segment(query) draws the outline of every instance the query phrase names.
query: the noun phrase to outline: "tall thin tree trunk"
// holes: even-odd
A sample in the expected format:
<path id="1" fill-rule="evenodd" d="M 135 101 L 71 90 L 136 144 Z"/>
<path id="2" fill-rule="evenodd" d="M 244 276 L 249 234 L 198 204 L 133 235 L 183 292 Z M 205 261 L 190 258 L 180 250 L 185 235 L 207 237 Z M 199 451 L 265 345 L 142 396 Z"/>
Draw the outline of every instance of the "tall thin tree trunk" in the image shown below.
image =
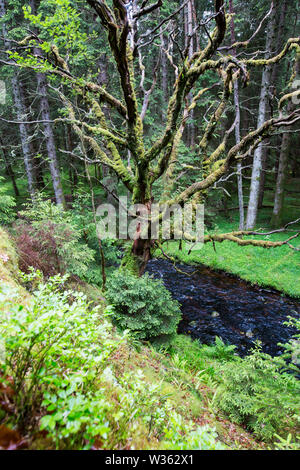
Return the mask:
<path id="1" fill-rule="evenodd" d="M 192 37 L 193 31 L 193 23 L 194 17 L 193 13 L 194 9 L 194 0 L 190 0 L 187 5 L 186 10 L 187 8 L 186 17 L 186 44 L 189 45 L 188 50 L 188 56 L 190 60 L 194 52 L 194 37 Z M 190 147 L 193 148 L 195 147 L 195 136 L 194 113 L 194 108 L 190 112 L 190 117 L 191 121 L 188 126 L 189 142 Z M 191 102 L 193 98 L 193 94 L 191 91 L 188 96 L 188 101 Z"/>
<path id="2" fill-rule="evenodd" d="M 288 132 L 283 135 L 281 147 L 277 179 L 276 184 L 273 213 L 271 220 L 271 225 L 275 226 L 279 226 L 282 221 L 282 214 L 284 198 L 284 188 L 286 177 L 287 166 L 290 148 L 290 135 Z"/>
<path id="3" fill-rule="evenodd" d="M 284 37 L 285 35 L 285 28 L 287 9 L 287 0 L 283 0 L 281 7 L 280 14 L 277 24 L 276 33 L 276 46 L 273 51 L 278 54 L 281 49 L 282 45 L 285 41 Z M 263 201 L 265 189 L 266 176 L 266 172 L 268 167 L 268 163 L 270 151 L 268 147 L 269 141 L 267 140 L 264 144 L 263 148 L 262 159 L 262 170 L 260 180 L 258 206 L 259 210 L 263 205 Z M 273 89 L 273 95 L 276 94 L 276 88 L 279 68 L 277 63 L 272 66 L 272 72 L 271 76 L 270 89 Z M 280 147 L 280 142 L 277 138 L 277 146 Z M 268 113 L 270 113 L 270 108 L 268 105 Z"/>
<path id="4" fill-rule="evenodd" d="M 164 121 L 166 113 L 166 108 L 168 101 L 169 98 L 168 93 L 168 64 L 167 60 L 166 53 L 162 50 L 161 61 L 161 76 L 162 98 L 162 118 Z M 161 27 L 160 34 L 160 39 L 162 47 L 162 49 L 164 49 L 166 48 L 164 36 L 163 35 L 162 29 Z"/>
<path id="5" fill-rule="evenodd" d="M 56 203 L 66 208 L 66 205 L 62 185 L 56 148 L 54 135 L 51 123 L 51 118 L 50 107 L 47 92 L 47 79 L 45 74 L 41 73 L 37 73 L 37 90 L 40 98 L 41 114 L 42 119 L 44 122 L 44 132 L 46 143 L 49 165 Z M 30 0 L 31 9 L 33 14 L 36 14 L 39 2 L 38 0 Z M 33 52 L 40 52 L 36 47 Z"/>
<path id="6" fill-rule="evenodd" d="M 282 222 L 282 217 L 284 198 L 284 189 L 286 178 L 288 162 L 290 151 L 291 134 L 289 127 L 282 137 L 282 140 L 280 152 L 279 162 L 274 201 L 274 206 L 271 221 L 272 226 L 279 226 Z M 295 66 L 296 75 L 300 74 L 300 54 L 298 51 Z M 288 113 L 292 112 L 294 108 L 294 105 L 291 100 L 288 105 Z"/>
<path id="7" fill-rule="evenodd" d="M 23 123 L 26 115 L 26 111 L 23 91 L 22 90 L 22 85 L 15 70 L 11 83 L 12 83 L 13 98 L 15 107 L 17 114 L 17 118 L 20 123 L 19 126 L 24 162 L 28 185 L 28 188 L 31 199 L 34 200 L 35 191 L 34 182 L 32 162 L 32 156 L 30 151 L 30 147 L 28 129 L 27 125 Z M 6 24 L 4 22 L 2 25 L 2 29 L 4 40 L 5 47 L 9 47 L 9 40 L 7 34 Z M 4 17 L 6 13 L 6 5 L 4 0 L 0 0 L 0 18 Z"/>
<path id="8" fill-rule="evenodd" d="M 40 97 L 41 112 L 42 120 L 46 122 L 44 122 L 44 132 L 46 143 L 47 152 L 49 161 L 49 165 L 51 176 L 55 197 L 57 204 L 61 205 L 65 208 L 65 200 L 63 191 L 62 186 L 60 173 L 56 149 L 54 136 L 52 127 L 50 121 L 51 120 L 50 109 L 49 103 L 47 95 L 47 82 L 46 77 L 43 73 L 38 73 L 37 76 L 38 93 Z"/>
<path id="9" fill-rule="evenodd" d="M 28 125 L 28 131 L 30 136 L 29 146 L 30 144 L 30 152 L 32 156 L 32 163 L 34 176 L 35 186 L 38 191 L 41 191 L 45 189 L 45 186 L 43 174 L 44 162 L 42 157 L 39 153 L 39 146 L 34 138 L 35 134 L 35 130 L 33 126 Z M 25 108 L 29 110 L 30 108 L 30 102 L 28 89 L 25 82 L 23 82 L 22 90 L 23 90 Z"/>
<path id="10" fill-rule="evenodd" d="M 246 228 L 249 229 L 253 229 L 256 223 L 258 210 L 259 195 L 260 181 L 262 169 L 263 153 L 263 144 L 259 144 L 254 153 L 250 192 L 247 215 Z M 261 90 L 258 115 L 257 127 L 260 127 L 266 119 L 269 96 L 269 90 L 271 82 L 272 68 L 271 66 L 265 66 L 262 75 Z M 273 10 L 269 20 L 266 37 L 266 56 L 267 60 L 271 56 L 274 45 L 276 32 L 276 14 L 278 10 L 278 0 L 275 0 Z"/>
<path id="11" fill-rule="evenodd" d="M 244 217 L 244 207 L 243 188 L 242 165 L 241 163 L 237 163 L 237 176 L 238 190 L 239 212 L 239 226 L 240 230 L 244 229 L 245 222 Z M 239 85 L 237 79 L 234 83 L 234 100 L 236 117 L 235 126 L 235 134 L 236 144 L 239 144 L 241 140 L 241 133 L 240 129 L 241 125 L 241 114 L 240 110 L 239 89 Z M 234 18 L 232 15 L 231 20 L 231 43 L 234 44 L 235 42 L 235 29 Z M 233 0 L 229 0 L 229 8 L 230 14 L 234 14 Z M 236 49 L 233 50 L 233 55 L 236 56 Z"/>
<path id="12" fill-rule="evenodd" d="M 30 137 L 28 133 L 27 125 L 22 122 L 22 121 L 26 120 L 26 111 L 24 102 L 24 98 L 22 90 L 22 85 L 17 75 L 15 74 L 12 79 L 12 85 L 14 101 L 15 106 L 17 114 L 17 118 L 19 122 L 19 126 L 24 162 L 28 185 L 28 188 L 31 199 L 34 201 L 35 191 L 34 174 L 30 144 Z"/>

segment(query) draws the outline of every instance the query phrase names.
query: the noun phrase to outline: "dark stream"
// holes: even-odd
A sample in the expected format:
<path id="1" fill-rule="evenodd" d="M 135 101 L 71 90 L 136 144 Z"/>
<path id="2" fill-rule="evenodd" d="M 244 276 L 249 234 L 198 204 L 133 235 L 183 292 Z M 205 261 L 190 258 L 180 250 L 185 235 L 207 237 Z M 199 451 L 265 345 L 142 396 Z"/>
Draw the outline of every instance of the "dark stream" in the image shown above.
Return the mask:
<path id="1" fill-rule="evenodd" d="M 183 317 L 179 327 L 179 332 L 187 334 L 205 344 L 213 344 L 217 335 L 225 342 L 236 345 L 238 353 L 242 356 L 248 353 L 255 340 L 261 340 L 263 351 L 273 356 L 281 354 L 282 350 L 276 343 L 286 343 L 295 333 L 294 329 L 283 324 L 289 315 L 298 319 L 300 315 L 300 301 L 282 296 L 275 290 L 257 287 L 226 273 L 213 271 L 205 267 L 200 267 L 192 277 L 177 272 L 170 261 L 155 258 L 148 263 L 147 271 L 156 278 L 162 278 L 165 285 L 175 299 L 179 301 Z M 179 264 L 176 266 L 187 273 L 193 273 L 197 267 Z"/>

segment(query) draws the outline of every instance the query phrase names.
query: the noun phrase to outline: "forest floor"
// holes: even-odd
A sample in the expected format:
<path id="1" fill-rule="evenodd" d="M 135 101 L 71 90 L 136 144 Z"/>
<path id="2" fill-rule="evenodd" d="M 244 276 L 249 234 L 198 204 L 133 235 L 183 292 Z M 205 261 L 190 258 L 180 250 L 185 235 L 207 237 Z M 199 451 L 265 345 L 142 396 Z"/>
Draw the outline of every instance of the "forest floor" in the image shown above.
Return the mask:
<path id="1" fill-rule="evenodd" d="M 198 342 L 184 336 L 178 335 L 169 351 L 158 352 L 149 345 L 140 343 L 131 344 L 130 340 L 126 341 L 119 345 L 109 363 L 117 377 L 129 373 L 135 373 L 139 370 L 143 374 L 144 380 L 150 387 L 159 383 L 159 393 L 163 401 L 167 396 L 172 407 L 182 418 L 184 423 L 191 423 L 195 426 L 207 426 L 211 429 L 215 429 L 217 439 L 222 445 L 232 449 L 266 449 L 267 445 L 257 439 L 243 427 L 233 423 L 222 414 L 214 405 L 215 390 L 217 385 L 215 378 L 217 371 L 225 359 L 207 355 L 207 350 L 202 348 Z M 54 449 L 55 445 L 45 434 L 37 429 L 30 432 L 20 432 L 15 423 L 14 400 L 14 392 L 9 393 L 0 380 L 0 400 L 2 404 L 8 400 L 10 405 L 8 414 L 0 407 L 0 449 L 16 450 L 26 448 L 35 450 Z M 6 233 L 0 228 L 0 313 L 6 312 L 1 307 L 19 303 L 30 309 L 30 295 L 18 282 L 17 260 L 16 254 Z M 133 439 L 129 439 L 128 444 L 124 441 L 115 443 L 115 448 L 124 448 L 133 449 L 163 449 L 165 444 L 146 428 L 141 427 Z M 94 304 L 97 294 L 99 299 L 102 293 L 91 286 L 82 284 L 81 288 Z M 35 410 L 37 422 L 45 412 L 42 408 Z M 103 314 L 104 303 L 101 309 Z M 111 339 L 114 340 L 114 332 Z"/>

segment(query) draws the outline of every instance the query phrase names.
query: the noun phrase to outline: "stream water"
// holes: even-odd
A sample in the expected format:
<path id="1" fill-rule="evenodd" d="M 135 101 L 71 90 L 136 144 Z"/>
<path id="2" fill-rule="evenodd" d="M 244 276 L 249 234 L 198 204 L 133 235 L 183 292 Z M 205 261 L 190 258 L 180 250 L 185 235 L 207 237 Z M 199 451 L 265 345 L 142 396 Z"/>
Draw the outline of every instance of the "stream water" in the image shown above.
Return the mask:
<path id="1" fill-rule="evenodd" d="M 148 264 L 147 271 L 156 278 L 161 278 L 173 297 L 180 303 L 183 316 L 179 328 L 179 332 L 187 334 L 203 343 L 208 344 L 214 343 L 215 337 L 219 336 L 224 342 L 236 345 L 238 353 L 242 356 L 246 355 L 253 346 L 253 341 L 258 340 L 262 342 L 263 351 L 273 356 L 281 354 L 282 350 L 277 344 L 287 342 L 295 332 L 294 329 L 283 324 L 289 316 L 300 318 L 300 301 L 283 296 L 275 290 L 257 287 L 226 273 L 213 271 L 203 266 L 198 268 L 196 273 L 191 276 L 177 272 L 172 263 L 162 259 L 153 259 Z M 190 274 L 196 270 L 195 266 L 176 264 L 179 269 Z"/>

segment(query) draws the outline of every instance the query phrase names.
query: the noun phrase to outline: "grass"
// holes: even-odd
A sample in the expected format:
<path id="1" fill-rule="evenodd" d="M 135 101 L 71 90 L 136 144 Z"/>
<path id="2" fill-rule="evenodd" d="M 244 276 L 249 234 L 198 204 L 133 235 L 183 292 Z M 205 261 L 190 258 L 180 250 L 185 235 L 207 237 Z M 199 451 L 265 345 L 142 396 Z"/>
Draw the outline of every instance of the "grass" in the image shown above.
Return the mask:
<path id="1" fill-rule="evenodd" d="M 208 243 L 200 249 L 193 249 L 190 255 L 187 254 L 191 245 L 183 243 L 183 248 L 181 252 L 179 249 L 179 242 L 176 241 L 167 243 L 166 251 L 178 260 L 187 264 L 200 263 L 214 269 L 223 270 L 238 276 L 243 279 L 253 284 L 272 287 L 288 295 L 298 298 L 300 297 L 300 253 L 293 250 L 286 246 L 268 249 L 249 246 L 241 247 L 232 242 L 226 241 L 222 243 L 216 243 L 214 248 L 213 243 Z M 238 229 L 238 221 L 236 212 L 231 215 L 231 220 L 220 217 L 216 220 L 214 230 L 209 232 L 222 233 L 230 232 Z M 274 234 L 270 236 L 260 237 L 252 237 L 276 241 L 282 241 L 297 233 L 298 226 L 292 226 L 290 232 Z M 263 209 L 260 213 L 258 222 L 258 226 L 263 229 L 269 231 L 268 221 L 270 216 L 270 209 Z M 296 213 L 290 210 L 290 217 L 284 223 L 296 219 Z M 299 246 L 299 239 L 290 242 L 295 246 Z"/>

